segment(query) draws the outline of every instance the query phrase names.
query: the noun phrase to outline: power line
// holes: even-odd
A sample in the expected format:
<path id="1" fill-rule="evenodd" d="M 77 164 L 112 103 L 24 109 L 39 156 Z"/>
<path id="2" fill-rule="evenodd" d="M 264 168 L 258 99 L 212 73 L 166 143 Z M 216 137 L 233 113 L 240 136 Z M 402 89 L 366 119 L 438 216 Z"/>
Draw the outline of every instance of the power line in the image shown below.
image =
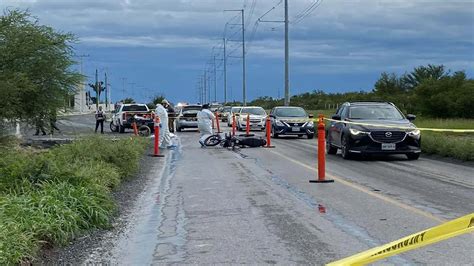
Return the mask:
<path id="1" fill-rule="evenodd" d="M 296 15 L 292 24 L 296 24 L 300 22 L 310 15 L 315 10 L 322 4 L 323 0 L 315 0 L 315 2 L 313 3 L 307 8 L 300 13 L 301 14 Z"/>

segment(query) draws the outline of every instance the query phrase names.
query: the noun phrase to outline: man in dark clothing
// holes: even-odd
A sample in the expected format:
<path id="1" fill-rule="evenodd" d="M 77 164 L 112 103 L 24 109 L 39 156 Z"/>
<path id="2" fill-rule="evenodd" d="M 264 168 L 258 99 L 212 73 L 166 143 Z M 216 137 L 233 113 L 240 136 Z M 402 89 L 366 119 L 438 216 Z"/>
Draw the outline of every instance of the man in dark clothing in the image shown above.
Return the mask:
<path id="1" fill-rule="evenodd" d="M 96 121 L 95 133 L 97 133 L 97 131 L 100 124 L 101 127 L 101 134 L 104 134 L 103 129 L 104 122 L 106 118 L 105 114 L 102 110 L 102 108 L 103 107 L 99 106 L 99 110 L 98 111 L 97 110 L 95 115 Z"/>
<path id="2" fill-rule="evenodd" d="M 174 123 L 176 114 L 173 106 L 165 99 L 162 102 L 163 107 L 167 110 L 168 114 L 168 123 L 169 131 L 172 133 L 174 133 Z"/>
<path id="3" fill-rule="evenodd" d="M 55 111 L 53 111 L 49 114 L 50 130 L 50 135 L 53 135 L 54 131 L 55 130 L 57 130 L 60 134 L 61 132 L 61 131 L 57 126 L 56 124 L 57 120 L 57 116 Z"/>
<path id="4" fill-rule="evenodd" d="M 41 129 L 42 135 L 46 135 L 45 129 L 44 126 L 44 116 L 43 114 L 39 114 L 35 119 L 36 131 L 34 135 L 38 136 Z"/>

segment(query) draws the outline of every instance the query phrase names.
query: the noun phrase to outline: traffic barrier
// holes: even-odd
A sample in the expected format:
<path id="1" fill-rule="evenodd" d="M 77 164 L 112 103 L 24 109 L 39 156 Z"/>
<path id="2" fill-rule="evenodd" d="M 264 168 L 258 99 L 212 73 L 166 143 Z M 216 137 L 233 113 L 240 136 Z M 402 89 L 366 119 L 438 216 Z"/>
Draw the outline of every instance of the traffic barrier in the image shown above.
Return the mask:
<path id="1" fill-rule="evenodd" d="M 249 136 L 250 134 L 250 114 L 247 114 L 246 127 L 246 135 Z"/>
<path id="2" fill-rule="evenodd" d="M 334 262 L 327 264 L 328 266 L 351 265 L 362 265 L 374 262 L 394 255 L 425 246 L 444 240 L 463 234 L 474 231 L 474 213 L 470 214 L 428 229 L 408 236 L 381 246 L 374 248 Z"/>
<path id="3" fill-rule="evenodd" d="M 215 112 L 215 116 L 217 128 L 217 133 L 222 133 L 220 129 L 220 125 L 218 112 Z"/>
<path id="4" fill-rule="evenodd" d="M 308 182 L 313 183 L 330 183 L 334 182 L 334 180 L 325 178 L 325 156 L 326 142 L 325 131 L 324 116 L 319 114 L 319 118 L 317 126 L 318 134 L 318 179 L 316 180 L 311 180 Z"/>
<path id="5" fill-rule="evenodd" d="M 232 136 L 235 136 L 236 130 L 236 125 L 235 114 L 233 114 L 232 117 Z"/>
<path id="6" fill-rule="evenodd" d="M 375 124 L 359 122 L 348 121 L 344 120 L 344 121 L 326 118 L 323 119 L 327 121 L 342 123 L 366 126 L 382 127 L 385 128 L 399 129 L 412 130 L 417 129 L 423 131 L 443 132 L 462 133 L 474 133 L 474 129 L 450 129 L 430 128 L 422 128 L 406 127 L 395 125 L 391 125 Z"/>
<path id="7" fill-rule="evenodd" d="M 154 120 L 154 154 L 151 156 L 156 157 L 164 157 L 164 155 L 161 155 L 160 152 L 159 147 L 160 129 L 159 124 L 160 126 L 160 119 L 157 115 Z"/>
<path id="8" fill-rule="evenodd" d="M 269 116 L 267 116 L 266 121 L 266 135 L 267 143 L 265 147 L 266 148 L 275 148 L 275 146 L 272 146 L 271 143 L 271 121 Z"/>
<path id="9" fill-rule="evenodd" d="M 138 130 L 136 122 L 134 121 L 132 124 L 133 129 L 135 137 L 136 136 L 138 135 Z"/>

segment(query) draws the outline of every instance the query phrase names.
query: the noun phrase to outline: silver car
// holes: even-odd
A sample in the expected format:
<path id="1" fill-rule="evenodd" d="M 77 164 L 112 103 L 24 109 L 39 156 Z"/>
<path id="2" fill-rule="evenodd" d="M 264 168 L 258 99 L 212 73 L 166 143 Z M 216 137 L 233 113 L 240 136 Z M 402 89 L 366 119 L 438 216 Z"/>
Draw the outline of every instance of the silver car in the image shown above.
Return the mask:
<path id="1" fill-rule="evenodd" d="M 245 130 L 247 123 L 249 124 L 250 128 L 251 129 L 255 129 L 264 130 L 265 128 L 265 124 L 267 116 L 267 114 L 265 110 L 261 107 L 253 106 L 247 106 L 241 108 L 236 120 L 237 120 L 237 129 L 240 130 Z M 246 120 L 249 118 L 249 121 Z"/>
<path id="2" fill-rule="evenodd" d="M 177 117 L 176 124 L 176 129 L 179 133 L 180 132 L 184 129 L 189 128 L 198 128 L 197 115 L 198 112 L 201 111 L 202 107 L 201 105 L 187 105 L 189 106 L 184 106 L 180 111 Z"/>

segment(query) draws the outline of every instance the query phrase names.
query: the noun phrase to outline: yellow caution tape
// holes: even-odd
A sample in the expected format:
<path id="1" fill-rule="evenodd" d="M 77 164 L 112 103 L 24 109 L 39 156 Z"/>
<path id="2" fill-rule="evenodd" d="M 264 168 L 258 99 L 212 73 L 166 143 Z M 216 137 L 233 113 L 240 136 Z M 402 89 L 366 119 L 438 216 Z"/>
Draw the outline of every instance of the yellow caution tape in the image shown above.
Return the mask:
<path id="1" fill-rule="evenodd" d="M 332 119 L 324 118 L 324 120 L 341 123 L 352 124 L 356 125 L 369 126 L 380 127 L 398 129 L 414 130 L 417 129 L 423 131 L 444 132 L 465 133 L 474 133 L 474 129 L 447 129 L 431 128 L 403 127 L 395 125 L 379 124 L 362 123 L 360 122 L 346 121 L 336 120 Z"/>
<path id="2" fill-rule="evenodd" d="M 474 213 L 456 219 L 417 233 L 411 235 L 392 242 L 379 247 L 374 248 L 340 260 L 327 264 L 328 266 L 345 265 L 364 265 L 373 262 L 404 252 L 425 246 L 463 234 L 474 231 Z"/>

